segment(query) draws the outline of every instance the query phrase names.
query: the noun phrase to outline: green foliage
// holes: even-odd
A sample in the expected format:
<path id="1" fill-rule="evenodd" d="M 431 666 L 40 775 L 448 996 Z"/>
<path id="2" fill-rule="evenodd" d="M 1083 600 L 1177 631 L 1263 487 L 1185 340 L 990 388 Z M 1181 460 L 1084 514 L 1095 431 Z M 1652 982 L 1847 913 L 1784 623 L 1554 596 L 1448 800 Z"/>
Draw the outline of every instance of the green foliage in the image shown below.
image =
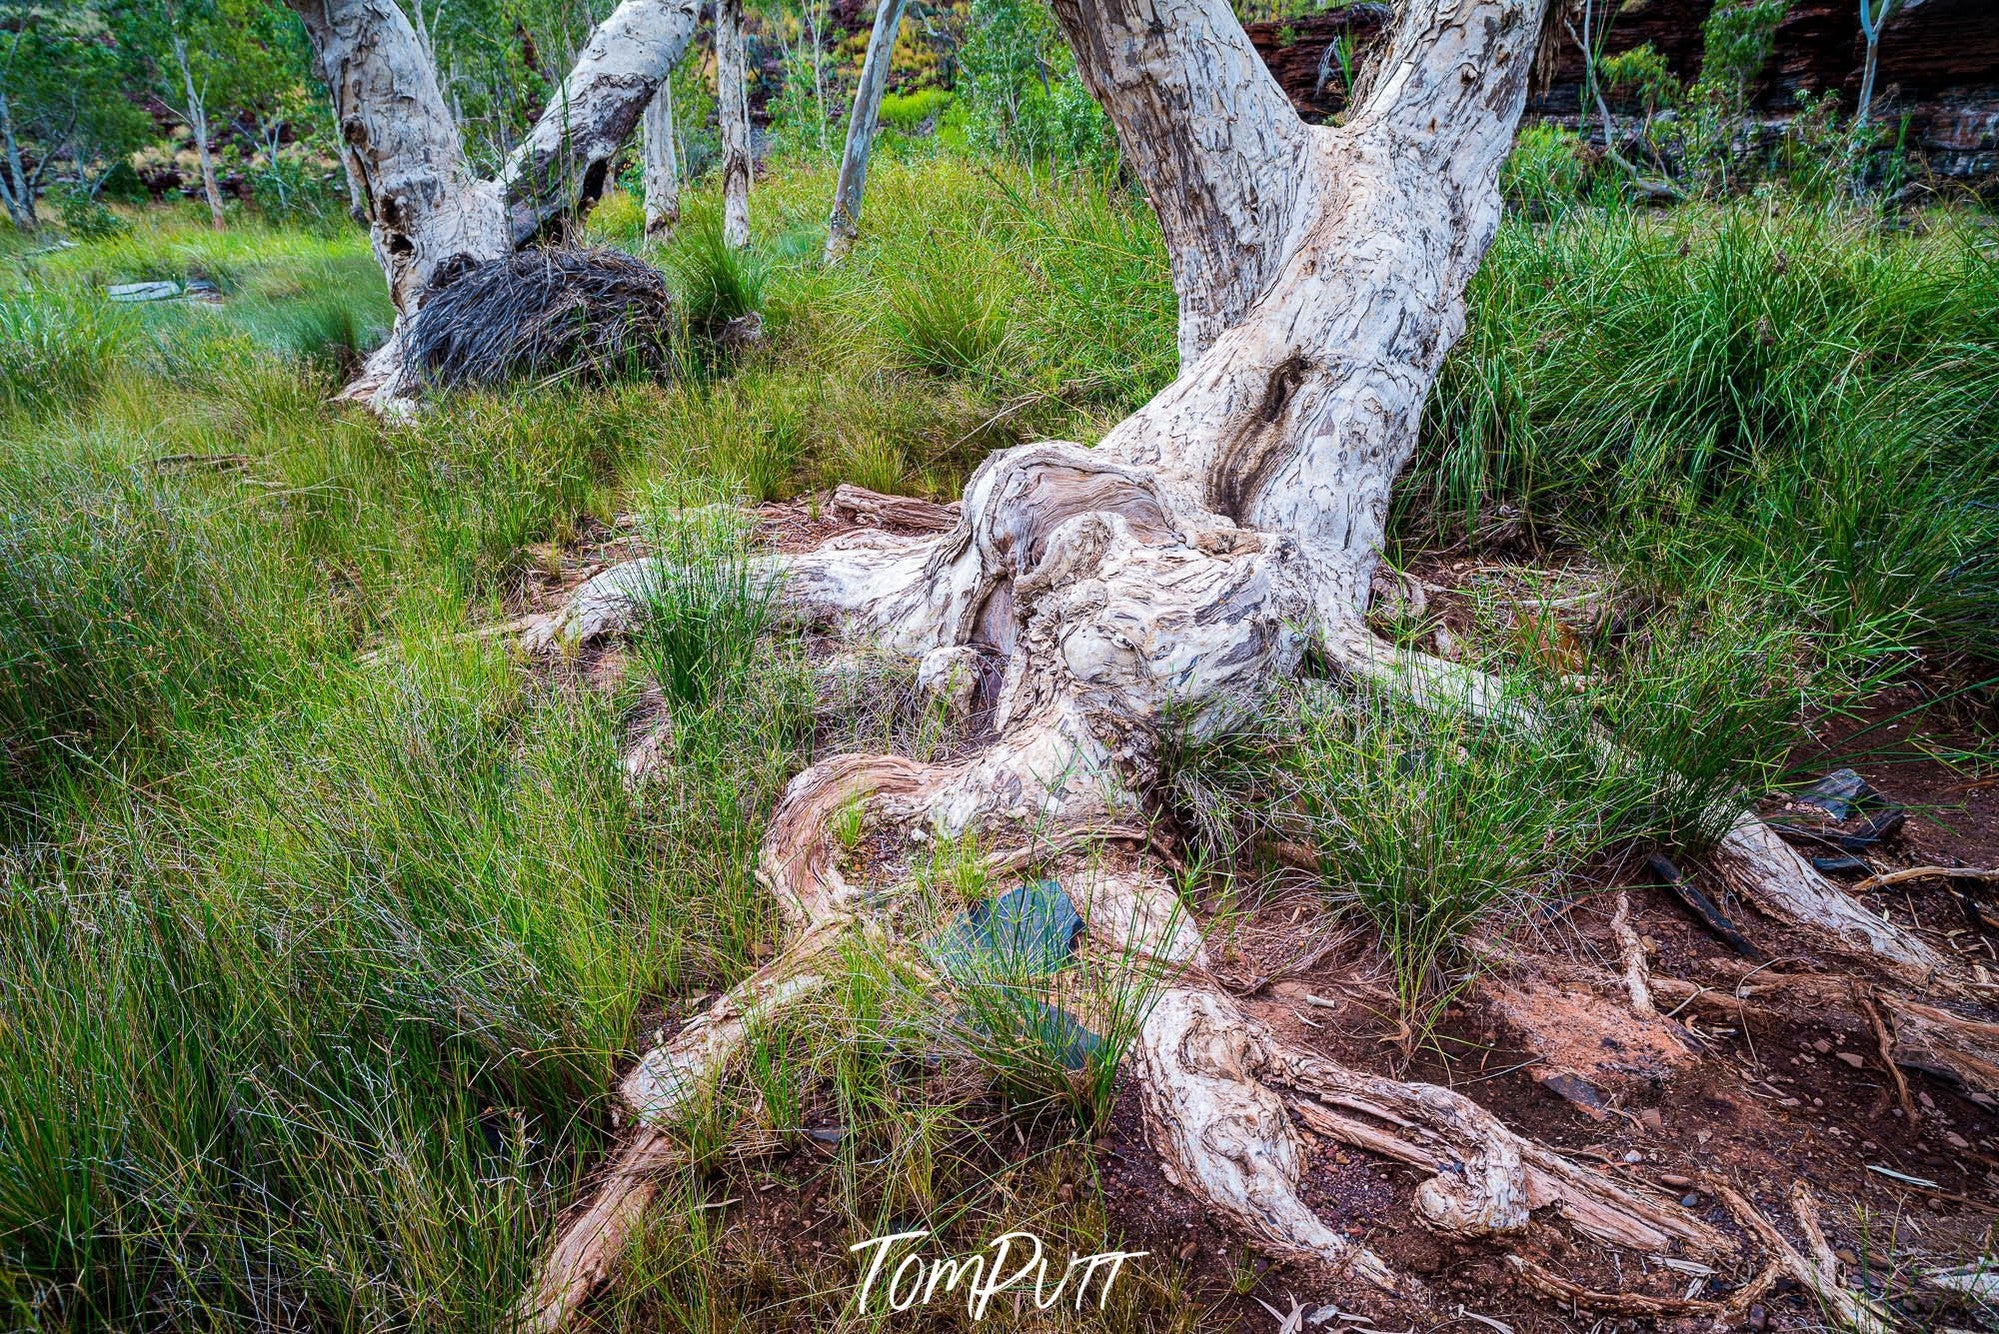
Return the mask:
<path id="1" fill-rule="evenodd" d="M 1925 239 L 1882 234 L 1868 217 L 1691 205 L 1664 222 L 1617 213 L 1576 218 L 1555 228 L 1505 225 L 1472 290 L 1473 321 L 1431 400 L 1422 457 L 1399 503 L 1433 531 L 1474 532 L 1502 501 L 1517 506 L 1534 532 L 1588 535 L 1668 588 L 1707 584 L 1713 568 L 1779 595 L 1790 617 L 1841 644 L 1996 651 L 1991 607 L 1999 501 L 1989 463 L 1999 420 L 1999 261 L 1944 218 Z"/>
<path id="2" fill-rule="evenodd" d="M 679 508 L 657 503 L 644 522 L 648 548 L 658 554 L 638 592 L 641 622 L 633 646 L 648 675 L 674 704 L 699 707 L 711 703 L 728 682 L 741 677 L 762 648 L 761 641 L 775 617 L 776 579 L 747 552 L 741 520 L 726 504 Z"/>
<path id="3" fill-rule="evenodd" d="M 1751 88 L 1771 54 L 1776 32 L 1787 11 L 1789 0 L 1725 0 L 1712 10 L 1702 25 L 1703 46 L 1701 72 L 1692 91 L 1697 98 L 1719 102 L 1738 110 L 1746 105 Z"/>
<path id="4" fill-rule="evenodd" d="M 150 131 L 150 119 L 126 94 L 136 78 L 130 53 L 110 38 L 100 6 L 89 3 L 51 7 L 26 0 L 0 0 L 0 97 L 5 97 L 5 129 L 16 155 L 0 165 L 10 213 L 24 221 L 35 195 L 60 180 L 66 185 L 65 196 L 93 199 L 106 176 Z"/>
<path id="5" fill-rule="evenodd" d="M 1597 63 L 1597 75 L 1608 97 L 1635 108 L 1649 118 L 1656 110 L 1674 104 L 1681 97 L 1682 88 L 1661 54 L 1648 42 L 1623 52 L 1603 56 Z"/>
<path id="6" fill-rule="evenodd" d="M 769 268 L 756 250 L 731 246 L 723 238 L 720 208 L 695 206 L 684 210 L 683 222 L 664 261 L 688 321 L 697 328 L 716 335 L 732 320 L 763 311 Z"/>
<path id="7" fill-rule="evenodd" d="M 121 218 L 85 188 L 70 186 L 55 192 L 58 211 L 65 233 L 74 240 L 99 241 L 114 237 L 124 230 L 126 225 Z"/>
<path id="8" fill-rule="evenodd" d="M 884 95 L 880 109 L 880 121 L 886 127 L 904 134 L 913 134 L 927 121 L 940 116 L 953 104 L 954 94 L 949 90 L 931 87 L 919 89 L 906 94 L 890 93 Z"/>
<path id="9" fill-rule="evenodd" d="M 1551 124 L 1536 124 L 1523 127 L 1501 168 L 1500 187 L 1507 204 L 1530 219 L 1543 220 L 1559 216 L 1580 202 L 1588 169 L 1581 155 L 1582 139 L 1576 132 Z"/>
<path id="10" fill-rule="evenodd" d="M 1235 858 L 1264 836 L 1305 845 L 1318 853 L 1324 886 L 1339 900 L 1350 902 L 1377 928 L 1393 969 L 1403 1018 L 1420 1031 L 1462 985 L 1447 976 L 1458 941 L 1488 918 L 1508 908 L 1519 910 L 1617 840 L 1632 836 L 1645 791 L 1592 736 L 1587 710 L 1524 691 L 1489 716 L 1473 711 L 1470 700 L 1425 710 L 1399 697 L 1345 696 L 1316 685 L 1279 699 L 1261 722 L 1222 744 L 1194 751 L 1174 781 L 1182 801 L 1218 851 Z"/>
<path id="11" fill-rule="evenodd" d="M 1111 168 L 1117 160 L 1116 134 L 1082 82 L 1045 0 L 973 0 L 959 86 L 967 108 L 966 135 L 976 151 L 1006 154 L 1051 167 L 1078 167 L 1099 172 Z"/>
<path id="12" fill-rule="evenodd" d="M 989 361 L 1002 351 L 1006 338 L 1007 292 L 1001 283 L 987 274 L 972 275 L 932 262 L 895 282 L 887 295 L 891 327 L 911 366 L 942 375 L 983 373 Z"/>

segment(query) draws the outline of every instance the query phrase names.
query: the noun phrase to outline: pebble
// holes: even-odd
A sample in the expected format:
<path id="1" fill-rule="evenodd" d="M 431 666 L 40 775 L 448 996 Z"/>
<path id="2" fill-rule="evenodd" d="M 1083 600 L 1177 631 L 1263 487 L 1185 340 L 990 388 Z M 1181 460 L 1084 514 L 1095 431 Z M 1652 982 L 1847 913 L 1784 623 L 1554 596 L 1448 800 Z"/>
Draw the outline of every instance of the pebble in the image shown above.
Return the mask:
<path id="1" fill-rule="evenodd" d="M 1864 1064 L 1864 1058 L 1858 1053 L 1846 1051 L 1836 1053 L 1838 1059 L 1855 1069 L 1861 1069 Z"/>
<path id="2" fill-rule="evenodd" d="M 1699 1203 L 1699 1198 L 1697 1194 L 1690 1193 L 1681 1198 L 1680 1203 L 1682 1207 L 1691 1209 L 1697 1207 Z"/>
<path id="3" fill-rule="evenodd" d="M 1747 1315 L 1747 1324 L 1749 1329 L 1760 1332 L 1768 1327 L 1768 1316 L 1764 1307 L 1758 1303 L 1750 1306 Z"/>
<path id="4" fill-rule="evenodd" d="M 1635 1164 L 1643 1161 L 1642 1155 L 1637 1150 L 1630 1150 L 1624 1155 L 1623 1160 L 1626 1164 Z"/>

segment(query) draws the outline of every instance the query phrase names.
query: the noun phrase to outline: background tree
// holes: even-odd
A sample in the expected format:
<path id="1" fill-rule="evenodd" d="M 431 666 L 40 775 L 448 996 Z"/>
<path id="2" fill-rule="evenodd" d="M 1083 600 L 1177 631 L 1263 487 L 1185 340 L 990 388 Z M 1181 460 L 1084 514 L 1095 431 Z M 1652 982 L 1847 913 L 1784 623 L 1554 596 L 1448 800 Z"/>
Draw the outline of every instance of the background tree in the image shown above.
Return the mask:
<path id="1" fill-rule="evenodd" d="M 722 146 L 723 239 L 729 246 L 741 248 L 749 243 L 748 197 L 753 167 L 749 112 L 742 0 L 715 0 L 716 93 Z"/>
<path id="2" fill-rule="evenodd" d="M 0 177 L 0 196 L 15 227 L 32 231 L 40 222 L 36 199 L 49 183 L 67 176 L 71 186 L 93 198 L 107 173 L 151 130 L 147 116 L 125 93 L 132 81 L 132 64 L 97 7 L 86 3 L 62 10 L 12 0 L 0 5 Z"/>
<path id="3" fill-rule="evenodd" d="M 1903 0 L 1859 0 L 1858 11 L 1865 47 L 1862 77 L 1855 116 L 1855 129 L 1868 125 L 1878 64 L 1878 48 L 1882 29 L 1901 9 Z"/>
<path id="4" fill-rule="evenodd" d="M 867 172 L 904 7 L 903 0 L 878 0 L 861 76 L 855 94 L 831 216 L 825 258 L 829 263 L 841 257 L 850 248 L 857 231 Z"/>

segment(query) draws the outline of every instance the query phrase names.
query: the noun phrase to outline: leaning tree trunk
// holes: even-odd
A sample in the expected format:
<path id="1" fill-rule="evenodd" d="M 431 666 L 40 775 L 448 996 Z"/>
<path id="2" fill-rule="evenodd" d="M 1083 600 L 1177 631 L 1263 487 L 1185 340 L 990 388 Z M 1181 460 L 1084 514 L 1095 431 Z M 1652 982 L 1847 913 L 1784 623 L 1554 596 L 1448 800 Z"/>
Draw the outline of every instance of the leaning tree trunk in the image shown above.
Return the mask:
<path id="1" fill-rule="evenodd" d="M 646 110 L 643 125 L 645 231 L 648 236 L 670 237 L 680 215 L 678 170 L 670 78 L 661 81 L 658 91 Z"/>
<path id="2" fill-rule="evenodd" d="M 752 157 L 747 95 L 742 0 L 717 0 L 715 14 L 718 118 L 722 152 L 723 219 L 722 234 L 727 245 L 738 248 L 748 245 L 750 232 L 748 198 L 752 172 Z"/>
<path id="3" fill-rule="evenodd" d="M 865 932 L 872 948 L 895 948 L 897 899 L 847 884 L 830 824 L 857 807 L 885 831 L 948 837 L 971 831 L 1003 862 L 1019 846 L 1081 843 L 1141 824 L 1172 728 L 1212 734 L 1251 710 L 1268 682 L 1295 670 L 1312 638 L 1341 649 L 1356 642 L 1393 478 L 1411 454 L 1422 400 L 1464 322 L 1464 289 L 1498 223 L 1497 172 L 1521 108 L 1544 0 L 1410 0 L 1378 77 L 1345 126 L 1304 126 L 1253 50 L 1225 0 L 1058 1 L 1058 15 L 1162 216 L 1182 304 L 1181 376 L 1094 449 L 1058 441 L 1000 451 L 975 472 L 950 531 L 921 539 L 863 529 L 784 562 L 789 612 L 920 657 L 919 679 L 985 681 L 992 736 L 979 752 L 948 765 L 851 754 L 817 764 L 791 783 L 765 841 L 760 878 L 793 924 L 782 955 L 639 1064 L 622 1092 L 641 1129 L 549 1258 L 522 1314 L 544 1329 L 559 1325 L 614 1260 L 647 1196 L 646 1172 L 673 1158 L 672 1128 L 740 1053 L 745 1029 L 823 990 L 844 944 Z M 1435 1226 L 1468 1236 L 1519 1230 L 1531 1209 L 1554 1204 L 1596 1236 L 1645 1248 L 1713 1249 L 1712 1230 L 1670 1206 L 1644 1201 L 1510 1132 L 1458 1094 L 1366 1076 L 1283 1044 L 1243 1015 L 1207 974 L 1205 951 L 1154 868 L 1098 875 L 1080 896 L 1092 934 L 1125 959 L 1149 957 L 1171 973 L 1135 1044 L 1150 1136 L 1171 1175 L 1278 1254 L 1338 1262 L 1385 1286 L 1414 1290 L 1372 1254 L 1319 1219 L 1297 1194 L 1304 1130 L 1383 1150 L 1438 1172 L 1418 1193 L 1418 1211 Z M 598 634 L 627 614 L 650 575 L 644 563 L 601 574 L 535 639 Z"/>
<path id="4" fill-rule="evenodd" d="M 184 40 L 177 32 L 173 38 L 173 49 L 183 80 L 188 120 L 195 142 L 204 193 L 211 212 L 211 228 L 217 232 L 225 230 L 225 218 L 209 138 L 210 129 L 202 95 L 196 89 Z"/>
<path id="5" fill-rule="evenodd" d="M 397 328 L 342 395 L 386 406 L 402 389 L 400 330 L 446 267 L 498 258 L 545 235 L 559 235 L 600 196 L 612 157 L 631 134 L 695 32 L 701 0 L 625 0 L 589 37 L 575 67 L 496 181 L 476 179 L 465 161 L 461 138 L 422 42 L 396 0 L 286 0 L 304 21 L 320 74 L 329 87 L 351 188 L 364 211 L 397 315 Z"/>
<path id="6" fill-rule="evenodd" d="M 877 10 L 853 104 L 831 216 L 824 260 L 834 263 L 850 249 L 857 233 L 865 183 L 879 116 L 904 7 L 904 0 L 878 0 Z"/>

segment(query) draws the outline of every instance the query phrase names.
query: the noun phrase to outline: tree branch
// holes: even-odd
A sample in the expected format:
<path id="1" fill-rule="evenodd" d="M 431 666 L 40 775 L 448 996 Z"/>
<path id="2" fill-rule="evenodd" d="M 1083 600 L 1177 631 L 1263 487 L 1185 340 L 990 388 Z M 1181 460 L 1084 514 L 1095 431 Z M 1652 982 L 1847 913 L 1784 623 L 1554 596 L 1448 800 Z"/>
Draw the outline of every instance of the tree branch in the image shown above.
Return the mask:
<path id="1" fill-rule="evenodd" d="M 570 216 L 581 216 L 602 193 L 613 156 L 633 132 L 661 82 L 667 79 L 695 33 L 701 0 L 626 0 L 590 34 L 576 63 L 536 125 L 511 156 L 502 175 L 511 244 L 523 246 Z"/>

